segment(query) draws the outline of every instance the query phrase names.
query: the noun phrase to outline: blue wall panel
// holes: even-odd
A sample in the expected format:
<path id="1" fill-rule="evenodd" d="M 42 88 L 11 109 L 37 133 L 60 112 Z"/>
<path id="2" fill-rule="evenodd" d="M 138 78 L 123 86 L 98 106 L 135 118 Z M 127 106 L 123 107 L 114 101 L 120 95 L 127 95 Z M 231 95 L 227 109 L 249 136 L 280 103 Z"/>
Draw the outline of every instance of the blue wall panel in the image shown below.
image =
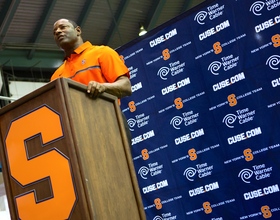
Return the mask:
<path id="1" fill-rule="evenodd" d="M 133 136 L 132 145 L 133 158 L 147 219 L 155 220 L 168 219 L 222 219 L 226 220 L 237 219 L 280 219 L 279 171 L 280 141 L 279 129 L 280 123 L 280 12 L 280 0 L 220 0 L 216 1 L 210 0 L 151 31 L 146 35 L 118 49 L 131 72 L 131 80 L 133 87 L 133 95 L 122 100 L 121 108 L 126 116 Z"/>

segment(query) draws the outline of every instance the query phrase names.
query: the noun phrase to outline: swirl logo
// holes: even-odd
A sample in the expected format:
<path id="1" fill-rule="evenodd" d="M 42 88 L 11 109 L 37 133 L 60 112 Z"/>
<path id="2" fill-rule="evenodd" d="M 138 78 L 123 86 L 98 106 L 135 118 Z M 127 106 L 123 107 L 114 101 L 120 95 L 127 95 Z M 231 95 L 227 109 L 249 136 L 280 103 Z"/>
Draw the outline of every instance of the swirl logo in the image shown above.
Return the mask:
<path id="1" fill-rule="evenodd" d="M 175 129 L 179 129 L 181 128 L 176 126 L 178 126 L 182 123 L 183 119 L 183 118 L 179 116 L 176 116 L 172 118 L 170 122 L 170 123 Z"/>
<path id="2" fill-rule="evenodd" d="M 160 216 L 156 216 L 152 219 L 155 220 L 165 220 Z"/>
<path id="3" fill-rule="evenodd" d="M 235 128 L 234 127 L 232 124 L 236 121 L 237 117 L 236 115 L 232 114 L 227 114 L 223 119 L 223 123 L 225 123 L 227 127 L 231 128 Z"/>
<path id="4" fill-rule="evenodd" d="M 149 172 L 149 169 L 147 167 L 143 166 L 138 170 L 138 174 L 144 179 L 147 179 L 146 175 L 147 176 Z"/>
<path id="5" fill-rule="evenodd" d="M 252 177 L 253 173 L 253 171 L 249 169 L 244 169 L 240 171 L 238 175 L 238 177 L 239 177 L 241 178 L 243 182 L 248 183 L 250 183 L 249 179 Z"/>
<path id="6" fill-rule="evenodd" d="M 266 62 L 266 65 L 269 65 L 270 68 L 274 70 L 278 70 L 279 68 L 276 66 L 279 65 L 280 61 L 280 56 L 278 55 L 273 55 L 269 57 Z"/>
<path id="7" fill-rule="evenodd" d="M 184 172 L 184 176 L 190 181 L 194 181 L 195 180 L 191 177 L 194 177 L 196 173 L 197 172 L 195 168 L 191 167 L 187 168 Z"/>
<path id="8" fill-rule="evenodd" d="M 260 13 L 263 8 L 264 8 L 265 4 L 265 3 L 261 1 L 257 1 L 253 3 L 250 8 L 250 11 L 252 11 L 254 15 L 259 16 L 262 14 Z"/>
<path id="9" fill-rule="evenodd" d="M 194 20 L 198 22 L 198 23 L 202 25 L 206 23 L 204 21 L 207 16 L 207 12 L 205 11 L 201 11 L 199 12 L 195 15 L 195 16 Z"/>
<path id="10" fill-rule="evenodd" d="M 159 75 L 161 79 L 166 80 L 167 80 L 166 76 L 167 76 L 170 70 L 168 67 L 164 67 L 160 68 L 157 74 L 158 75 Z"/>
<path id="11" fill-rule="evenodd" d="M 222 63 L 218 61 L 214 61 L 209 65 L 208 70 L 211 71 L 212 74 L 215 75 L 219 75 L 219 73 L 217 71 L 221 68 L 222 64 Z"/>
<path id="12" fill-rule="evenodd" d="M 130 131 L 134 131 L 133 127 L 135 126 L 136 122 L 136 120 L 131 118 L 127 120 L 127 121 Z"/>

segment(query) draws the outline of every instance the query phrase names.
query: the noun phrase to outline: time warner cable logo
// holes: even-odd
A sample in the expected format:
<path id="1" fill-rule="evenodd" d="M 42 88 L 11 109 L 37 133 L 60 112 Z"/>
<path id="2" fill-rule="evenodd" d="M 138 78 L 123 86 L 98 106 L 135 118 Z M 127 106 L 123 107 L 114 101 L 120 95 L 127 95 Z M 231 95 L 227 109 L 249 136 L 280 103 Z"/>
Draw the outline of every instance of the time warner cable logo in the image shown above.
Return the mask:
<path id="1" fill-rule="evenodd" d="M 205 23 L 206 18 L 209 17 L 210 20 L 213 20 L 218 17 L 223 15 L 223 10 L 224 12 L 225 5 L 221 5 L 221 6 L 217 3 L 215 4 L 207 7 L 207 10 L 209 11 L 201 11 L 196 14 L 194 18 L 194 21 L 201 25 L 204 25 Z"/>
<path id="2" fill-rule="evenodd" d="M 147 179 L 148 174 L 150 174 L 151 177 L 154 177 L 158 175 L 162 174 L 163 168 L 163 164 L 160 164 L 157 162 L 154 163 L 149 163 L 148 166 L 149 167 L 145 166 L 140 167 L 139 171 L 138 169 L 138 174 L 140 175 L 142 179 Z"/>
<path id="3" fill-rule="evenodd" d="M 190 167 L 186 169 L 183 174 L 189 181 L 194 181 L 193 177 L 196 175 L 197 170 L 195 168 L 191 167 Z"/>
<path id="4" fill-rule="evenodd" d="M 152 219 L 155 220 L 165 220 L 160 216 L 156 216 Z"/>
<path id="5" fill-rule="evenodd" d="M 167 80 L 168 78 L 169 72 L 172 78 L 173 77 L 184 72 L 186 64 L 186 62 L 182 62 L 179 60 L 177 60 L 177 61 L 169 63 L 169 67 L 164 66 L 159 69 L 157 73 L 157 77 L 158 76 L 163 80 Z"/>
<path id="6" fill-rule="evenodd" d="M 170 70 L 168 67 L 164 67 L 160 68 L 160 69 L 157 74 L 158 75 L 159 75 L 162 80 L 167 80 L 167 77 L 166 77 L 168 74 Z"/>
<path id="7" fill-rule="evenodd" d="M 137 121 L 135 119 L 131 118 L 127 120 L 127 121 L 129 128 L 130 131 L 134 131 L 133 127 L 135 126 Z"/>
<path id="8" fill-rule="evenodd" d="M 234 128 L 234 124 L 238 119 L 238 123 L 241 125 L 253 121 L 256 113 L 256 110 L 251 110 L 248 108 L 244 108 L 242 109 L 236 110 L 236 114 L 230 113 L 225 116 L 224 117 L 222 121 L 228 128 Z"/>
<path id="9" fill-rule="evenodd" d="M 208 67 L 208 71 L 209 71 L 214 75 L 219 75 L 219 71 L 222 70 L 226 72 L 227 71 L 231 70 L 236 67 L 238 66 L 239 58 L 239 56 L 235 56 L 232 54 L 225 56 L 221 58 L 221 61 L 213 61 Z"/>
<path id="10" fill-rule="evenodd" d="M 250 183 L 249 179 L 253 176 L 254 172 L 251 170 L 246 168 L 246 169 L 241 170 L 238 175 L 238 177 L 239 177 L 241 178 L 243 182 L 248 183 Z"/>
<path id="11" fill-rule="evenodd" d="M 257 16 L 261 16 L 262 14 L 260 13 L 264 7 L 265 5 L 265 3 L 261 1 L 258 1 L 254 2 L 251 6 L 249 10 L 250 11 L 255 15 Z"/>
<path id="12" fill-rule="evenodd" d="M 267 59 L 266 64 L 267 65 L 273 70 L 277 70 L 280 68 L 278 67 L 280 63 L 280 55 L 273 55 L 271 56 Z"/>
<path id="13" fill-rule="evenodd" d="M 243 182 L 248 184 L 251 183 L 250 179 L 254 176 L 257 181 L 262 180 L 268 178 L 270 178 L 272 174 L 273 168 L 272 166 L 268 167 L 267 168 L 266 164 L 262 164 L 258 165 L 254 165 L 251 170 L 247 168 L 241 170 L 238 175 L 238 176 Z"/>
<path id="14" fill-rule="evenodd" d="M 138 173 L 141 177 L 143 179 L 147 179 L 147 176 L 149 172 L 149 168 L 144 166 L 143 166 L 139 169 Z"/>
<path id="15" fill-rule="evenodd" d="M 190 125 L 198 122 L 199 114 L 200 113 L 195 113 L 192 111 L 188 111 L 190 112 L 186 112 L 182 113 L 182 117 L 177 115 L 178 116 L 175 116 L 171 119 L 170 124 L 171 125 L 176 129 L 178 130 L 180 129 L 180 125 L 184 124 L 186 127 Z"/>
<path id="16" fill-rule="evenodd" d="M 149 115 L 145 115 L 144 113 L 138 115 L 136 115 L 134 120 L 134 118 L 129 118 L 127 121 L 127 125 L 128 123 L 129 129 L 130 131 L 134 131 L 135 126 L 136 127 L 141 128 L 147 125 L 148 125 L 150 118 L 150 116 Z"/>
<path id="17" fill-rule="evenodd" d="M 187 170 L 186 168 L 183 174 L 189 181 L 194 181 L 194 177 L 195 179 L 197 175 L 198 178 L 203 178 L 212 175 L 212 170 L 213 172 L 214 167 L 213 165 L 209 165 L 206 163 L 201 163 L 203 164 L 198 164 L 197 163 L 196 168 L 192 167 L 188 167 Z"/>
<path id="18" fill-rule="evenodd" d="M 262 14 L 261 12 L 264 8 L 266 6 L 268 11 L 270 11 L 274 9 L 275 9 L 280 6 L 280 1 L 278 0 L 274 0 L 270 1 L 268 0 L 265 2 L 261 1 L 257 1 L 252 4 L 249 10 L 251 12 L 255 15 L 257 16 L 261 16 Z"/>
<path id="19" fill-rule="evenodd" d="M 206 11 L 201 11 L 197 13 L 194 19 L 196 21 L 200 24 L 202 25 L 205 24 L 204 20 L 205 20 L 208 14 Z"/>
<path id="20" fill-rule="evenodd" d="M 170 123 L 175 129 L 179 129 L 181 128 L 177 126 L 181 125 L 181 124 L 183 120 L 183 118 L 179 116 L 176 116 L 172 118 L 170 122 Z"/>
<path id="21" fill-rule="evenodd" d="M 216 71 L 219 71 L 222 65 L 222 63 L 218 61 L 213 61 L 208 67 L 208 71 L 209 71 L 214 75 L 218 75 L 220 74 Z"/>
<path id="22" fill-rule="evenodd" d="M 234 127 L 233 125 L 237 118 L 237 116 L 233 114 L 228 114 L 223 118 L 222 122 L 223 120 L 223 123 L 225 123 L 227 127 L 231 128 L 235 128 Z"/>

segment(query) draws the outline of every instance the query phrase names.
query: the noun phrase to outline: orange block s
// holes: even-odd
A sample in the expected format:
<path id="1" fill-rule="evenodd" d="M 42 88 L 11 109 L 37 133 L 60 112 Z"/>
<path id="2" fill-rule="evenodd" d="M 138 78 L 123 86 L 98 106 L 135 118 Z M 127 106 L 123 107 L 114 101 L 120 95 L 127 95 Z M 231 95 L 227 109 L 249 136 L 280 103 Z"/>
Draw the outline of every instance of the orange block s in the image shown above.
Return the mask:
<path id="1" fill-rule="evenodd" d="M 58 114 L 46 106 L 43 106 L 13 121 L 10 126 L 6 139 L 6 146 L 8 163 L 10 168 L 11 176 L 23 186 L 34 184 L 43 179 L 49 178 L 50 182 L 50 189 L 52 192 L 52 197 L 39 202 L 36 197 L 36 191 L 34 190 L 15 197 L 17 211 L 20 219 L 25 220 L 25 219 L 32 220 L 39 219 L 43 220 L 58 219 L 68 219 L 71 213 L 77 199 L 71 171 L 69 159 L 61 152 L 55 148 L 44 152 L 31 158 L 28 155 L 28 151 L 26 147 L 26 140 L 31 138 L 37 135 L 41 135 L 42 147 L 48 143 L 54 141 L 63 136 L 63 132 L 60 117 Z"/>

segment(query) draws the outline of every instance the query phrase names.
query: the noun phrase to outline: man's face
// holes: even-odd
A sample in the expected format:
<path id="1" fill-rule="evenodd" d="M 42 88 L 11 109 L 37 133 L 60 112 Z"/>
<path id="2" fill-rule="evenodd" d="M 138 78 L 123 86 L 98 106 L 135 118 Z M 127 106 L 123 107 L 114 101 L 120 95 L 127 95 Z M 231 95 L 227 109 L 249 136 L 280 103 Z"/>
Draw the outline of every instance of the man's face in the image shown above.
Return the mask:
<path id="1" fill-rule="evenodd" d="M 53 31 L 54 37 L 54 39 L 57 44 L 57 45 L 63 49 L 74 47 L 78 39 L 79 34 L 80 36 L 80 31 L 79 27 L 75 27 L 66 19 L 61 19 L 54 23 Z"/>

